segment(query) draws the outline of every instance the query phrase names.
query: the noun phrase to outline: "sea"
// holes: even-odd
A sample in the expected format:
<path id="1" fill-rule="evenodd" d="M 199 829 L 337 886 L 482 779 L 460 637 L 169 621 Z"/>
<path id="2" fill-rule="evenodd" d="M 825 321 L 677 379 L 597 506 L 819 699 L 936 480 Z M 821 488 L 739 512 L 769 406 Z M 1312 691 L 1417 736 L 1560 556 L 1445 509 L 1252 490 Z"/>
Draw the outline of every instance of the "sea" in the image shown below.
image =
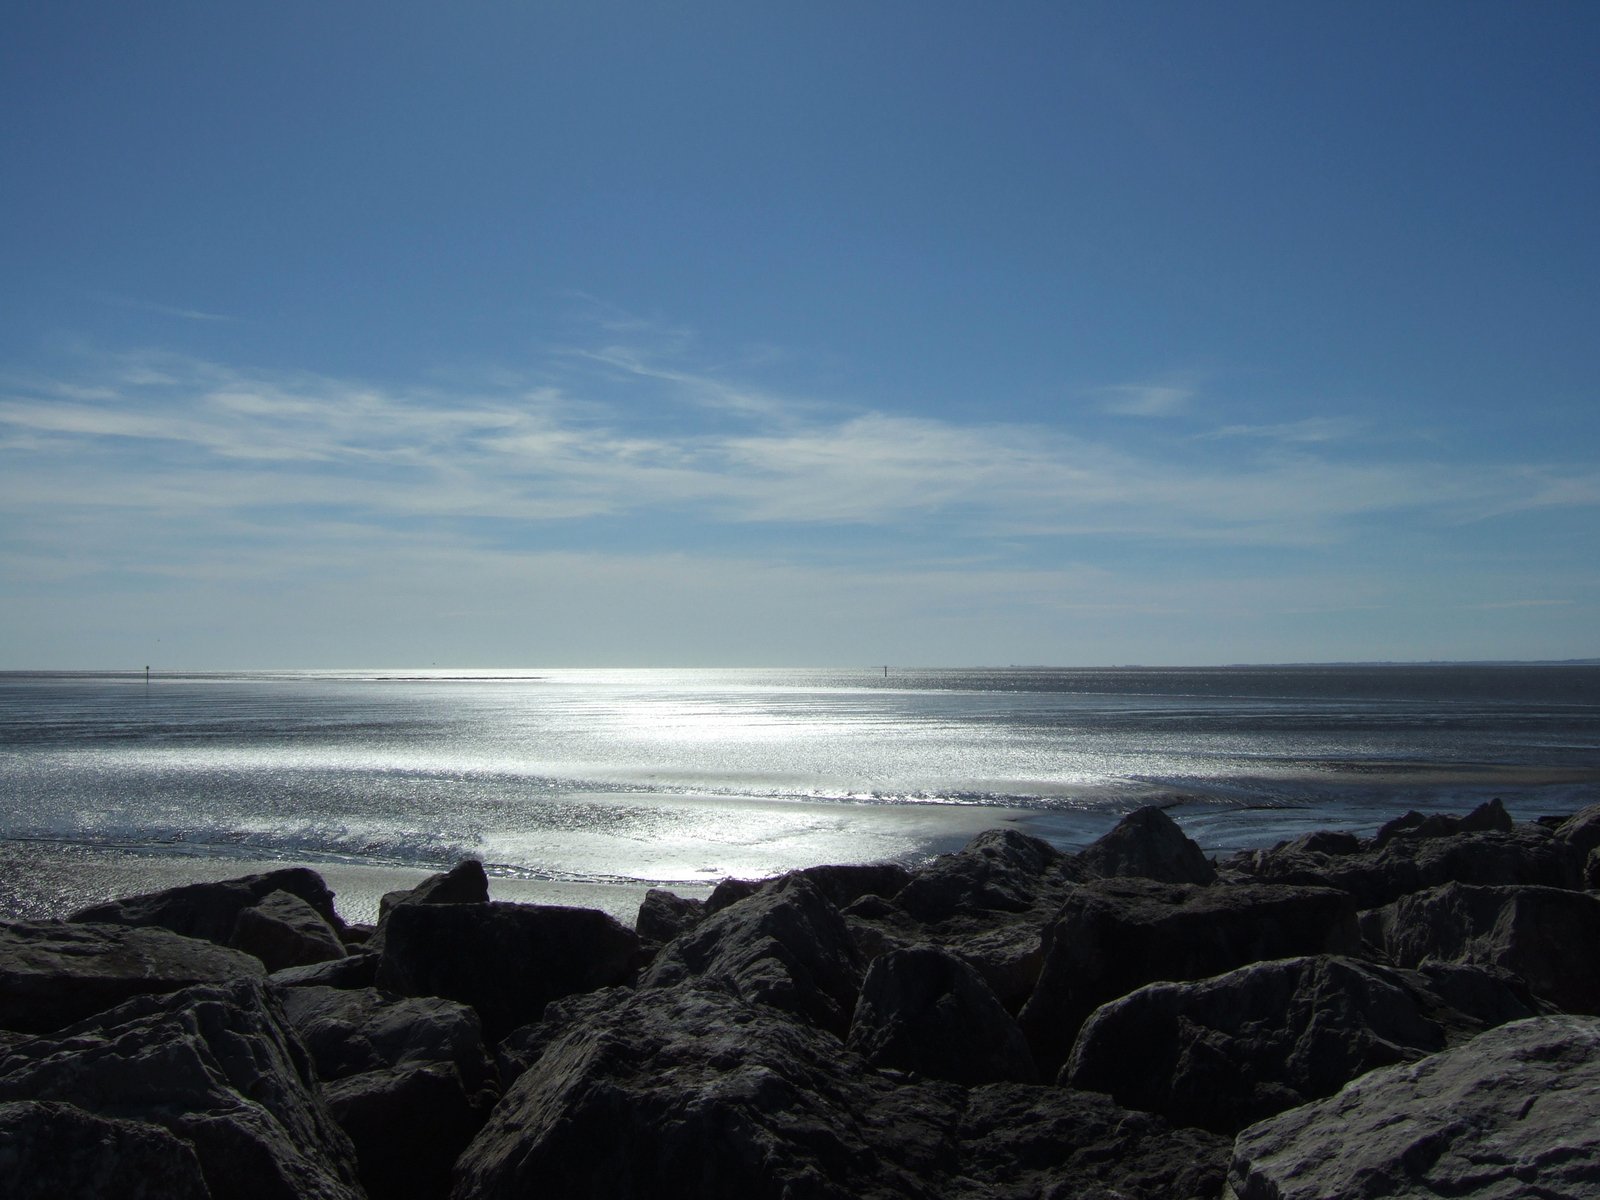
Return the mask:
<path id="1" fill-rule="evenodd" d="M 1498 796 L 1519 820 L 1571 812 L 1600 801 L 1600 665 L 1390 665 L 1086 669 L 404 670 L 0 673 L 0 844 L 196 857 L 437 869 L 474 856 L 504 879 L 694 888 L 727 876 L 760 877 L 820 862 L 920 861 L 1006 824 L 1071 850 L 1089 843 L 1138 806 L 1160 803 L 1210 855 L 1265 845 L 1323 827 L 1367 833 L 1406 810 L 1462 812 Z"/>

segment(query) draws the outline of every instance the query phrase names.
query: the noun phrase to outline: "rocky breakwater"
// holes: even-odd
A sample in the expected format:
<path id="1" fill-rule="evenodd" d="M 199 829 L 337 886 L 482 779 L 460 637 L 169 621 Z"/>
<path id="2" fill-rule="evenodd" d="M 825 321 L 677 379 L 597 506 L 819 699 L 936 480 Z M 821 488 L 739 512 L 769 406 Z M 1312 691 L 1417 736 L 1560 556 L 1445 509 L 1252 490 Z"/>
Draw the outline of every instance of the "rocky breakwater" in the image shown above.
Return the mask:
<path id="1" fill-rule="evenodd" d="M 767 881 L 727 881 L 704 903 L 652 892 L 633 930 L 590 910 L 495 904 L 476 862 L 386 899 L 376 928 L 344 925 L 317 875 L 296 869 L 131 898 L 55 921 L 0 925 L 0 1193 L 10 1197 L 669 1198 L 1023 1197 L 1592 1197 L 1600 1194 L 1600 895 L 1600 810 L 1520 826 L 1494 803 L 1462 818 L 1404 816 L 1368 840 L 1331 832 L 1214 863 L 1158 809 L 1137 811 L 1084 853 L 1068 854 L 1012 830 L 994 830 L 924 866 L 821 866 Z"/>

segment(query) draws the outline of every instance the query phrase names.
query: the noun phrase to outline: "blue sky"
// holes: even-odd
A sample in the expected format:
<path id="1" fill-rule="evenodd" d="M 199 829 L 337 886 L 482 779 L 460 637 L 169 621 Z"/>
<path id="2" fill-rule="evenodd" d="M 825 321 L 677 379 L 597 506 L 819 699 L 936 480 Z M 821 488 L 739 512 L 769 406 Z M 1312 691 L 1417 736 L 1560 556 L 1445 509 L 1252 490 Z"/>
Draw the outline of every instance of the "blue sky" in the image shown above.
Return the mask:
<path id="1" fill-rule="evenodd" d="M 1192 663 L 1600 656 L 1600 7 L 1586 3 L 912 3 L 178 4 L 5 5 L 0 41 L 0 667 L 166 667 Z"/>

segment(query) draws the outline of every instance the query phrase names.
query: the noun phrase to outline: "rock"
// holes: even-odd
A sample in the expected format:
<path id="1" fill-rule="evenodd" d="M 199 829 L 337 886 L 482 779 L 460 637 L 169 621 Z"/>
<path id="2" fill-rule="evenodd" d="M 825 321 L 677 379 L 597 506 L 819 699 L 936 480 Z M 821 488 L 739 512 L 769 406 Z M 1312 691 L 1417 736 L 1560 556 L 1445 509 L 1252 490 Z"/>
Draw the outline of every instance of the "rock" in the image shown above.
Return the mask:
<path id="1" fill-rule="evenodd" d="M 1345 957 L 1319 956 L 1256 963 L 1201 982 L 1150 984 L 1099 1008 L 1082 1027 L 1061 1078 L 1070 1087 L 1106 1092 L 1126 1107 L 1157 1113 L 1178 1124 L 1232 1134 L 1248 1124 L 1334 1092 L 1354 1078 L 1380 1066 L 1416 1059 L 1445 1047 L 1452 1031 L 1480 1032 L 1489 1022 L 1459 1011 L 1448 1024 L 1437 1018 L 1445 1003 L 1424 974 L 1392 970 Z M 1499 997 L 1489 997 L 1487 985 L 1469 999 L 1476 1011 L 1510 1013 L 1513 1020 L 1535 1015 L 1502 980 Z"/>
<path id="2" fill-rule="evenodd" d="M 577 1200 L 836 1200 L 947 1197 L 957 1200 L 1214 1194 L 1226 1161 L 1226 1142 L 1208 1135 L 1172 1130 L 1157 1118 L 1123 1111 L 1102 1096 L 1006 1083 L 972 1090 L 874 1071 L 830 1036 L 765 1005 L 746 1002 L 724 991 L 690 984 L 574 997 L 551 1010 L 559 1016 L 542 1053 L 509 1091 L 458 1164 L 453 1200 L 492 1200 L 538 1194 Z"/>
<path id="3" fill-rule="evenodd" d="M 193 1146 L 154 1124 L 98 1116 L 70 1104 L 57 1102 L 13 1101 L 0 1103 L 0 1192 L 10 1200 L 212 1200 Z"/>
<path id="4" fill-rule="evenodd" d="M 395 907 L 404 904 L 484 904 L 489 902 L 487 875 L 480 861 L 468 859 L 461 862 L 448 872 L 431 875 L 416 887 L 387 893 L 380 898 L 378 923 L 365 940 L 365 948 L 375 954 L 382 954 L 389 915 Z"/>
<path id="5" fill-rule="evenodd" d="M 712 915 L 688 933 L 665 946 L 640 979 L 640 987 L 665 987 L 691 979 L 711 980 L 746 999 L 767 1004 L 800 1017 L 843 1038 L 856 1003 L 862 968 L 851 934 L 838 911 L 803 876 L 789 875 L 741 902 Z"/>
<path id="6" fill-rule="evenodd" d="M 1533 993 L 1572 1013 L 1600 1014 L 1600 896 L 1545 887 L 1479 887 L 1452 883 L 1407 897 L 1362 916 L 1363 932 L 1399 965 L 1416 966 L 1428 959 L 1499 966 L 1521 977 Z"/>
<path id="7" fill-rule="evenodd" d="M 1236 1200 L 1375 1200 L 1379 1197 L 1448 1196 L 1476 1200 L 1535 1196 L 1576 1200 L 1600 1195 L 1600 1020 L 1559 1015 L 1501 1025 L 1464 1045 L 1412 1063 L 1385 1068 L 1361 1077 L 1334 1096 L 1289 1111 L 1243 1130 L 1236 1139 L 1225 1195 Z"/>
<path id="8" fill-rule="evenodd" d="M 979 835 L 958 853 L 941 856 L 914 874 L 894 898 L 897 906 L 923 923 L 938 922 L 956 915 L 1027 912 L 1037 906 L 1044 893 L 1048 904 L 1058 900 L 1063 881 L 1057 874 L 1065 856 L 1044 841 L 1009 829 L 993 829 Z"/>
<path id="9" fill-rule="evenodd" d="M 1033 989 L 1042 964 L 1042 932 L 1076 882 L 1074 862 L 1045 842 L 1007 828 L 983 832 L 958 853 L 942 856 L 917 871 L 892 899 L 867 894 L 844 910 L 854 939 L 866 960 L 893 950 L 931 944 L 956 954 L 981 974 L 1008 1012 L 1017 1013 Z"/>
<path id="10" fill-rule="evenodd" d="M 1150 982 L 1206 978 L 1260 960 L 1322 953 L 1355 954 L 1361 942 L 1350 897 L 1332 889 L 1253 885 L 1203 887 L 1129 878 L 1096 881 L 1074 890 L 1045 934 L 1044 962 L 1039 981 L 1019 1018 L 1041 1071 L 1054 1072 L 1066 1057 L 1082 1024 L 1097 1007 Z"/>
<path id="11" fill-rule="evenodd" d="M 1436 838 L 1471 832 L 1488 832 L 1511 833 L 1515 824 L 1500 800 L 1496 798 L 1480 806 L 1464 817 L 1438 813 L 1425 815 L 1413 810 L 1384 824 L 1373 839 L 1373 848 L 1380 848 L 1397 838 Z"/>
<path id="12" fill-rule="evenodd" d="M 706 902 L 681 896 L 661 889 L 649 889 L 641 903 L 635 923 L 635 929 L 642 942 L 658 944 L 668 942 L 695 926 L 706 914 Z"/>
<path id="13" fill-rule="evenodd" d="M 1034 1083 L 1038 1075 L 1020 1029 L 979 974 L 959 958 L 930 946 L 887 953 L 870 963 L 851 1022 L 847 1046 L 876 1067 L 893 1067 L 968 1086 L 1007 1081 Z"/>
<path id="14" fill-rule="evenodd" d="M 638 937 L 606 913 L 588 909 L 492 902 L 451 904 L 401 903 L 386 917 L 384 945 L 376 981 L 378 987 L 407 996 L 440 996 L 473 1006 L 482 1021 L 486 1036 L 495 1041 L 519 1026 L 537 1019 L 547 1003 L 561 996 L 620 983 L 632 976 L 638 952 Z"/>
<path id="15" fill-rule="evenodd" d="M 0 1062 L 0 1100 L 70 1105 L 108 1120 L 158 1126 L 191 1148 L 211 1196 L 249 1200 L 361 1200 L 352 1147 L 316 1094 L 314 1069 L 262 981 L 243 979 L 227 983 L 200 985 L 167 995 L 138 997 L 67 1028 L 13 1047 Z M 164 1142 L 145 1141 L 141 1152 L 173 1167 L 182 1185 L 181 1155 Z"/>
<path id="16" fill-rule="evenodd" d="M 910 880 L 911 872 L 897 863 L 875 863 L 813 866 L 794 872 L 807 880 L 834 906 L 841 909 L 865 896 L 889 898 L 898 894 Z"/>
<path id="17" fill-rule="evenodd" d="M 1216 880 L 1216 871 L 1198 847 L 1159 806 L 1147 806 L 1127 815 L 1108 833 L 1077 856 L 1076 864 L 1086 878 L 1135 876 L 1175 883 L 1208 884 Z"/>
<path id="18" fill-rule="evenodd" d="M 269 971 L 345 958 L 348 952 L 341 938 L 311 905 L 296 895 L 280 889 L 265 896 L 256 905 L 242 909 L 236 919 L 231 941 L 234 947 L 260 958 Z"/>
<path id="19" fill-rule="evenodd" d="M 1575 848 L 1542 826 L 1518 825 L 1509 832 L 1468 832 L 1431 837 L 1395 836 L 1380 849 L 1364 848 L 1359 852 L 1335 854 L 1295 849 L 1295 842 L 1276 850 L 1251 852 L 1230 859 L 1230 866 L 1247 872 L 1260 882 L 1333 887 L 1350 893 L 1359 909 L 1378 908 L 1406 895 L 1450 882 L 1500 886 L 1527 885 L 1573 888 L 1582 886 L 1583 864 Z"/>
<path id="20" fill-rule="evenodd" d="M 171 992 L 198 983 L 264 976 L 262 964 L 254 957 L 159 928 L 80 924 L 62 921 L 0 923 L 0 1028 L 41 1034 L 72 1023 L 138 995 Z"/>
<path id="21" fill-rule="evenodd" d="M 364 988 L 374 986 L 381 955 L 364 951 L 355 951 L 342 958 L 304 966 L 291 967 L 272 972 L 269 977 L 271 982 L 279 987 L 324 986 L 343 988 Z"/>
<path id="22" fill-rule="evenodd" d="M 729 877 L 722 880 L 717 884 L 705 903 L 705 915 L 712 915 L 755 894 L 762 889 L 766 881 L 762 880 L 748 880 Z"/>
<path id="23" fill-rule="evenodd" d="M 178 933 L 229 946 L 239 914 L 275 891 L 286 891 L 307 902 L 337 933 L 344 926 L 333 905 L 333 895 L 317 872 L 298 866 L 219 882 L 193 884 L 117 900 L 83 909 L 69 917 L 71 921 L 142 926 L 159 925 Z"/>
<path id="24" fill-rule="evenodd" d="M 438 904 L 488 903 L 490 899 L 487 876 L 481 861 L 468 859 L 459 863 L 448 872 L 434 874 L 412 889 L 387 893 L 380 901 L 380 921 L 396 904 L 405 903 Z"/>
<path id="25" fill-rule="evenodd" d="M 915 1195 L 959 1197 L 964 1200 L 1208 1200 L 1218 1195 L 1228 1159 L 1229 1141 L 1198 1129 L 1174 1128 L 1156 1115 L 1122 1109 L 1101 1094 L 1051 1087 L 993 1084 L 969 1091 L 954 1141 L 958 1181 L 946 1191 L 930 1190 Z"/>
<path id="26" fill-rule="evenodd" d="M 454 1161 L 482 1125 L 500 1093 L 497 1072 L 483 1045 L 479 1020 L 470 1007 L 440 998 L 401 998 L 372 989 L 345 990 L 310 986 L 294 988 L 283 994 L 284 1012 L 316 1062 L 328 1108 L 354 1143 L 362 1182 L 372 1200 L 421 1200 L 446 1194 Z"/>
<path id="27" fill-rule="evenodd" d="M 1592 890 L 1600 887 L 1600 805 L 1592 805 L 1558 823 L 1555 827 L 1555 835 L 1569 847 L 1575 860 L 1582 864 L 1581 886 Z"/>

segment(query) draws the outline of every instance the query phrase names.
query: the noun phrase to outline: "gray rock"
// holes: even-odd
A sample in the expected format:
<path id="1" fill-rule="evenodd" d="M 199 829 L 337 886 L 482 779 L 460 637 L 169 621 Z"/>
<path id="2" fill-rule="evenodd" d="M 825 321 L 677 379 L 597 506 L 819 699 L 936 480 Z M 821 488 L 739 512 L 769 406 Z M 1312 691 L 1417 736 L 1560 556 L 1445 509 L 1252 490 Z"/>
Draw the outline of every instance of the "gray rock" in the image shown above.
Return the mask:
<path id="1" fill-rule="evenodd" d="M 253 906 L 275 891 L 286 891 L 307 902 L 337 932 L 345 927 L 334 908 L 332 892 L 317 873 L 307 868 L 289 868 L 217 882 L 199 883 L 112 901 L 81 910 L 70 917 L 71 921 L 146 926 L 157 925 L 185 935 L 229 946 L 239 915 L 242 910 Z"/>
<path id="2" fill-rule="evenodd" d="M 847 1045 L 875 1067 L 893 1067 L 965 1085 L 1011 1081 L 1035 1083 L 1038 1075 L 1022 1032 L 979 974 L 960 958 L 930 946 L 887 953 L 870 963 L 852 1019 Z"/>
<path id="3" fill-rule="evenodd" d="M 1043 931 L 1075 884 L 1076 870 L 1073 861 L 1043 841 L 1005 828 L 983 832 L 958 854 L 944 855 L 917 871 L 892 899 L 869 894 L 851 904 L 844 913 L 862 956 L 868 960 L 893 950 L 932 945 L 950 951 L 977 970 L 1009 1013 L 1016 1013 L 1032 992 L 1041 970 Z"/>
<path id="4" fill-rule="evenodd" d="M 1065 855 L 1045 842 L 1010 829 L 995 829 L 983 832 L 957 854 L 943 855 L 915 873 L 893 899 L 898 907 L 923 923 L 938 922 L 957 915 L 1001 913 L 1027 913 L 1043 902 L 1048 905 L 1058 902 L 1063 886 L 1071 880 L 1062 876 Z"/>
<path id="5" fill-rule="evenodd" d="M 440 996 L 471 1005 L 479 1014 L 486 1036 L 495 1041 L 517 1027 L 537 1019 L 548 1002 L 565 995 L 620 983 L 632 977 L 638 952 L 638 937 L 608 914 L 591 909 L 495 903 L 399 904 L 389 912 L 376 986 L 405 996 Z"/>
<path id="6" fill-rule="evenodd" d="M 57 1102 L 13 1101 L 0 1103 L 0 1194 L 11 1200 L 212 1200 L 193 1146 L 154 1124 L 97 1116 L 70 1104 Z"/>
<path id="7" fill-rule="evenodd" d="M 1158 1118 L 1119 1109 L 1104 1096 L 1005 1083 L 972 1090 L 873 1070 L 828 1034 L 722 990 L 691 985 L 603 992 L 554 1005 L 545 1049 L 511 1089 L 458 1163 L 453 1200 L 494 1200 L 538 1194 L 585 1200 L 838 1200 L 945 1197 L 955 1200 L 1021 1200 L 1025 1197 L 1214 1196 L 1226 1162 L 1226 1141 L 1205 1134 L 1173 1130 Z"/>
<path id="8" fill-rule="evenodd" d="M 1375 1200 L 1380 1197 L 1457 1197 L 1466 1200 L 1590 1200 L 1600 1193 L 1600 1020 L 1560 1015 L 1517 1022 L 1494 1029 L 1466 1044 L 1412 1063 L 1390 1067 L 1362 1076 L 1334 1096 L 1289 1111 L 1243 1130 L 1236 1140 L 1225 1195 L 1236 1200 Z"/>
<path id="9" fill-rule="evenodd" d="M 1086 878 L 1137 876 L 1175 883 L 1208 884 L 1216 880 L 1216 871 L 1198 847 L 1159 806 L 1147 806 L 1127 815 L 1109 832 L 1077 856 L 1076 864 Z"/>
<path id="10" fill-rule="evenodd" d="M 839 913 L 802 875 L 787 876 L 750 897 L 706 918 L 702 923 L 664 948 L 638 981 L 645 987 L 665 987 L 692 979 L 711 980 L 741 996 L 789 1012 L 841 1037 L 846 1035 L 861 980 L 862 966 L 848 928 Z"/>
<path id="11" fill-rule="evenodd" d="M 270 974 L 271 983 L 281 987 L 322 986 L 345 988 L 364 988 L 374 986 L 381 955 L 369 951 L 356 950 L 348 953 L 346 957 L 304 966 L 284 968 Z"/>
<path id="12" fill-rule="evenodd" d="M 198 983 L 264 976 L 264 966 L 254 957 L 159 928 L 136 928 L 55 921 L 0 923 L 0 1028 L 40 1034 L 72 1023 L 138 995 L 170 992 Z"/>
<path id="13" fill-rule="evenodd" d="M 339 935 L 312 906 L 298 896 L 280 889 L 264 896 L 258 903 L 239 912 L 230 941 L 232 946 L 260 958 L 269 972 L 345 958 L 348 952 Z"/>
<path id="14" fill-rule="evenodd" d="M 1099 1008 L 1084 1025 L 1062 1074 L 1063 1084 L 1107 1093 L 1127 1107 L 1158 1113 L 1177 1123 L 1231 1134 L 1253 1122 L 1332 1093 L 1356 1077 L 1378 1067 L 1419 1058 L 1479 1032 L 1503 1013 L 1514 1020 L 1535 1015 L 1505 982 L 1486 975 L 1468 998 L 1474 1012 L 1441 1013 L 1446 1006 L 1428 975 L 1384 968 L 1345 957 L 1317 956 L 1257 963 L 1205 981 L 1151 984 Z"/>
<path id="15" fill-rule="evenodd" d="M 1295 842 L 1273 850 L 1249 852 L 1230 859 L 1228 865 L 1264 882 L 1333 887 L 1350 893 L 1359 910 L 1386 905 L 1406 895 L 1452 882 L 1489 886 L 1525 885 L 1573 888 L 1583 885 L 1583 861 L 1576 847 L 1542 826 L 1530 824 L 1516 826 L 1509 832 L 1465 832 L 1440 836 L 1395 836 L 1378 849 L 1368 846 L 1355 853 L 1297 849 Z"/>
<path id="16" fill-rule="evenodd" d="M 635 929 L 641 941 L 658 945 L 670 941 L 695 926 L 706 914 L 706 902 L 692 898 L 683 897 L 661 889 L 649 889 L 642 900 L 635 923 Z"/>
<path id="17" fill-rule="evenodd" d="M 11 1048 L 0 1062 L 0 1101 L 31 1101 L 70 1105 L 104 1119 L 158 1126 L 192 1149 L 211 1196 L 242 1200 L 361 1200 L 352 1147 L 317 1095 L 314 1069 L 262 981 L 238 980 L 230 983 L 201 985 L 167 995 L 138 997 L 74 1025 Z M 162 1162 L 175 1163 L 182 1157 L 165 1144 L 146 1143 L 146 1150 Z"/>
<path id="18" fill-rule="evenodd" d="M 1462 817 L 1439 813 L 1427 814 L 1411 811 L 1384 824 L 1373 838 L 1373 848 L 1380 848 L 1398 838 L 1420 839 L 1452 836 L 1460 833 L 1479 832 L 1511 833 L 1514 827 L 1512 819 L 1497 797 Z"/>
<path id="19" fill-rule="evenodd" d="M 954 1138 L 955 1178 L 945 1191 L 930 1189 L 917 1196 L 958 1197 L 962 1200 L 1214 1200 L 1223 1184 L 1229 1141 L 1198 1129 L 1175 1128 L 1155 1115 L 1123 1109 L 1100 1094 L 1055 1087 L 993 1084 L 969 1091 Z"/>
<path id="20" fill-rule="evenodd" d="M 1331 889 L 1256 885 L 1194 886 L 1128 878 L 1094 881 L 1073 891 L 1044 936 L 1044 962 L 1039 981 L 1019 1018 L 1041 1071 L 1054 1072 L 1065 1059 L 1082 1024 L 1096 1008 L 1150 982 L 1201 979 L 1261 960 L 1316 954 L 1355 954 L 1361 942 L 1350 896 Z"/>
<path id="21" fill-rule="evenodd" d="M 489 904 L 487 875 L 480 861 L 469 859 L 459 863 L 449 871 L 432 875 L 413 888 L 388 892 L 380 898 L 378 923 L 364 941 L 364 948 L 375 954 L 382 954 L 389 916 L 396 906 L 408 904 Z"/>
<path id="22" fill-rule="evenodd" d="M 1493 965 L 1520 975 L 1533 993 L 1572 1013 L 1600 1014 L 1600 896 L 1545 887 L 1480 887 L 1452 883 L 1410 896 L 1362 916 L 1363 933 L 1398 964 L 1412 967 L 1428 960 Z"/>
<path id="23" fill-rule="evenodd" d="M 315 1061 L 330 1111 L 354 1143 L 362 1182 L 372 1200 L 417 1200 L 446 1194 L 455 1159 L 481 1127 L 500 1094 L 498 1075 L 482 1042 L 479 1019 L 470 1007 L 440 998 L 403 998 L 371 989 L 350 990 L 308 986 L 289 989 L 282 996 L 285 1013 Z"/>

